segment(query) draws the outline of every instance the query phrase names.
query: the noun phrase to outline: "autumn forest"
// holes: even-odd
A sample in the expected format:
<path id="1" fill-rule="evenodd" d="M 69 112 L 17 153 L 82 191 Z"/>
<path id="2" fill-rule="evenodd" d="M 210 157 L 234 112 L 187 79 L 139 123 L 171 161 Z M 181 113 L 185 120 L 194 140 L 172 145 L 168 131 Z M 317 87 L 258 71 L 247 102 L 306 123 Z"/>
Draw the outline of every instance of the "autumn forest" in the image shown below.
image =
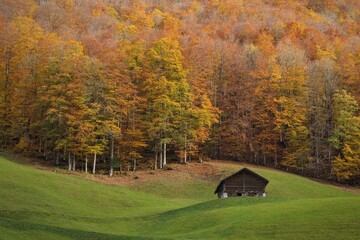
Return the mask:
<path id="1" fill-rule="evenodd" d="M 0 149 L 42 159 L 53 164 L 64 166 L 70 171 L 78 170 L 112 175 L 116 171 L 130 171 L 165 168 L 168 162 L 204 161 L 208 159 L 232 160 L 273 167 L 308 176 L 353 184 L 360 184 L 360 1 L 354 0 L 79 0 L 0 0 Z"/>

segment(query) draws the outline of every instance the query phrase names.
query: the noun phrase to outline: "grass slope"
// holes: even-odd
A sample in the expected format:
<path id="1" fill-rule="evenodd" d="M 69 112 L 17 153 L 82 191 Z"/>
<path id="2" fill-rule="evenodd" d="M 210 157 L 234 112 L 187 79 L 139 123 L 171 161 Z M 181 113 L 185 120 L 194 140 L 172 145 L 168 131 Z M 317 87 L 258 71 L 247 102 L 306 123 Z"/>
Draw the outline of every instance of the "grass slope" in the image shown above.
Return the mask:
<path id="1" fill-rule="evenodd" d="M 144 184 L 131 188 L 123 186 L 106 185 L 77 176 L 42 171 L 21 165 L 0 157 L 0 239 L 240 239 L 356 239 L 360 232 L 360 196 L 323 185 L 295 175 L 271 170 L 253 169 L 271 181 L 267 188 L 269 196 L 265 198 L 233 198 L 216 200 L 213 191 L 216 186 L 217 181 L 204 181 L 185 178 L 154 179 Z M 226 174 L 240 169 L 236 164 L 218 168 Z"/>

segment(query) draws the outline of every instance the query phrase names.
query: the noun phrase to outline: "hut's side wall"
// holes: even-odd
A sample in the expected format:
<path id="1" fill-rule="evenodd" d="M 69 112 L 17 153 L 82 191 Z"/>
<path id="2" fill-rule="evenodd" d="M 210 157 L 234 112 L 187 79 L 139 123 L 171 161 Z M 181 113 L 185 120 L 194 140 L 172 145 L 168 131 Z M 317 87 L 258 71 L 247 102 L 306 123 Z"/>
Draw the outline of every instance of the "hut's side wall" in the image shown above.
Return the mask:
<path id="1" fill-rule="evenodd" d="M 237 196 L 241 196 L 248 195 L 246 196 L 257 195 L 263 195 L 266 184 L 260 179 L 255 176 L 243 172 L 238 174 L 237 174 L 225 180 L 226 191 L 229 197 Z"/>

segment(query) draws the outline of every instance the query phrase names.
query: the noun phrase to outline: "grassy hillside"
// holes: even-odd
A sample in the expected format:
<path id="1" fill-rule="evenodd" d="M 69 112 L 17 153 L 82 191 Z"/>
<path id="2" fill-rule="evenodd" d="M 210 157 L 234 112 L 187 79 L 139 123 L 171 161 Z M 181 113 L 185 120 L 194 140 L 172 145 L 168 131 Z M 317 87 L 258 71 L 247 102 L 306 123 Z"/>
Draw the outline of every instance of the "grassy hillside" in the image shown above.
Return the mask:
<path id="1" fill-rule="evenodd" d="M 131 186 L 107 185 L 87 179 L 82 176 L 69 175 L 35 169 L 15 163 L 0 156 L 0 239 L 240 239 L 356 239 L 360 232 L 360 196 L 323 185 L 298 176 L 277 171 L 253 168 L 260 174 L 269 179 L 270 183 L 267 188 L 268 198 L 237 198 L 217 200 L 213 194 L 217 180 L 199 180 L 173 172 L 165 178 L 154 178 Z M 240 166 L 228 164 L 216 166 L 223 175 L 238 170 Z"/>

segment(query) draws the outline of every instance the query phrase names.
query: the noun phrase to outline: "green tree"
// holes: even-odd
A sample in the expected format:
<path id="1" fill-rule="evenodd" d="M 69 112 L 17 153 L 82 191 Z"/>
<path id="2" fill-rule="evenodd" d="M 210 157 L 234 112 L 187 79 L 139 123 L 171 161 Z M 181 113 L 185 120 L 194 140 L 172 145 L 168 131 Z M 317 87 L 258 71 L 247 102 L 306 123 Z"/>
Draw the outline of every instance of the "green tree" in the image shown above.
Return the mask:
<path id="1" fill-rule="evenodd" d="M 54 49 L 54 58 L 48 64 L 46 68 L 44 84 L 39 90 L 39 98 L 37 104 L 38 111 L 42 113 L 42 119 L 39 123 L 41 130 L 41 137 L 48 150 L 56 152 L 56 161 L 59 160 L 60 152 L 64 157 L 68 158 L 69 170 L 73 169 L 74 166 L 71 160 L 71 156 L 75 156 L 79 152 L 78 148 L 80 143 L 75 137 L 79 132 L 79 127 L 81 123 L 83 111 L 85 110 L 84 99 L 82 98 L 83 86 L 78 74 L 80 64 L 83 57 L 83 50 L 81 45 L 77 42 L 59 42 L 55 45 L 59 47 Z"/>
<path id="2" fill-rule="evenodd" d="M 284 160 L 280 163 L 284 166 L 295 169 L 303 170 L 308 166 L 309 148 L 307 121 L 306 114 L 307 93 L 308 89 L 306 85 L 306 78 L 304 66 L 304 52 L 285 44 L 279 52 L 278 61 L 281 67 L 281 78 L 278 78 L 273 81 L 273 86 L 276 91 L 275 104 L 276 102 L 275 119 L 276 131 L 279 135 L 280 143 L 285 147 L 284 152 Z"/>
<path id="3" fill-rule="evenodd" d="M 88 149 L 89 153 L 94 155 L 92 173 L 95 175 L 96 169 L 97 156 L 104 154 L 109 142 L 109 138 L 115 137 L 120 134 L 120 130 L 117 124 L 116 117 L 114 117 L 113 106 L 109 103 L 108 98 L 110 90 L 109 86 L 101 70 L 101 64 L 95 59 L 86 58 L 83 67 L 81 76 L 84 82 L 84 103 L 88 111 L 89 115 L 86 116 L 88 123 L 93 129 L 89 138 Z"/>
<path id="4" fill-rule="evenodd" d="M 344 90 L 334 92 L 333 98 L 334 102 L 335 128 L 332 135 L 329 139 L 332 145 L 336 150 L 336 155 L 332 165 L 332 172 L 338 181 L 349 181 L 353 180 L 360 175 L 360 118 L 356 115 L 358 111 L 358 105 L 354 98 Z"/>

